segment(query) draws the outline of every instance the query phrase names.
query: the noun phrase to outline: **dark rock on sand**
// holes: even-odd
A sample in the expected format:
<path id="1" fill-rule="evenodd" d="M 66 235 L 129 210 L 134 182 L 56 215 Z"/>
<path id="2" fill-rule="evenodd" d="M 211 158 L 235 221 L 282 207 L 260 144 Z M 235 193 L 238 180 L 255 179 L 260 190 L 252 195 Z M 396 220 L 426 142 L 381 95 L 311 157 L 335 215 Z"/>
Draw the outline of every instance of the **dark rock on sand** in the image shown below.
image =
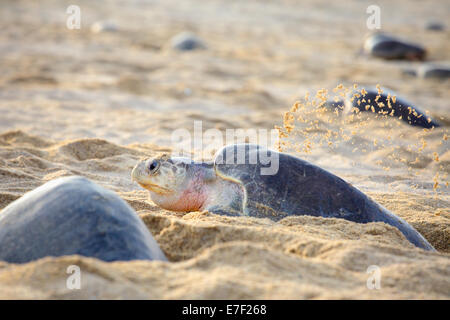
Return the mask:
<path id="1" fill-rule="evenodd" d="M 444 80 L 450 78 L 450 68 L 448 65 L 426 64 L 425 64 L 416 69 L 409 69 L 403 70 L 403 73 L 409 75 L 414 76 L 425 79 L 437 79 Z"/>
<path id="2" fill-rule="evenodd" d="M 120 29 L 118 27 L 114 22 L 108 21 L 100 21 L 93 23 L 91 26 L 91 31 L 92 33 L 96 33 L 111 32 L 111 33 L 116 32 Z"/>
<path id="3" fill-rule="evenodd" d="M 372 56 L 390 60 L 391 59 L 421 60 L 424 60 L 426 55 L 426 50 L 422 46 L 395 38 L 395 37 L 381 33 L 375 33 L 367 37 L 364 44 L 364 51 L 368 54 Z"/>
<path id="4" fill-rule="evenodd" d="M 435 65 L 432 64 L 428 65 L 424 65 L 420 67 L 418 71 L 418 75 L 422 78 L 431 78 L 442 79 L 446 79 L 450 78 L 450 68 L 449 66 L 439 65 Z"/>
<path id="5" fill-rule="evenodd" d="M 171 48 L 182 51 L 187 51 L 199 49 L 203 49 L 207 48 L 203 41 L 194 34 L 190 32 L 182 32 L 182 33 L 175 35 L 170 41 Z"/>
<path id="6" fill-rule="evenodd" d="M 425 28 L 426 30 L 437 31 L 443 31 L 445 29 L 445 25 L 443 23 L 436 21 L 430 21 L 425 24 Z"/>

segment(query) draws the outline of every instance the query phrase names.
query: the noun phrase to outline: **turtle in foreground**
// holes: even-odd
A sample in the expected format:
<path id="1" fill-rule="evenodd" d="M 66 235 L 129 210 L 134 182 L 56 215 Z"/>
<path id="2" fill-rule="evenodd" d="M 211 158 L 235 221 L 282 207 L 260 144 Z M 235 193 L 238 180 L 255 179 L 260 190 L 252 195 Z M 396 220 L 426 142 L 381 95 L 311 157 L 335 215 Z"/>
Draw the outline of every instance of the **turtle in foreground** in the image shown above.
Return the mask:
<path id="1" fill-rule="evenodd" d="M 127 203 L 114 193 L 99 186 L 85 178 L 76 176 L 62 178 L 50 181 L 28 193 L 10 204 L 0 212 L 0 260 L 12 263 L 24 263 L 48 256 L 79 255 L 96 258 L 107 261 L 146 260 L 167 260 L 160 248 L 138 215 Z"/>
<path id="2" fill-rule="evenodd" d="M 325 107 L 331 111 L 346 115 L 356 112 L 371 112 L 378 116 L 395 117 L 413 126 L 425 128 L 429 129 L 441 126 L 437 122 L 427 115 L 417 107 L 405 99 L 397 96 L 394 92 L 384 88 L 381 93 L 375 88 L 370 88 L 362 94 L 360 91 L 355 91 L 348 94 L 344 100 L 334 101 L 327 101 Z"/>
<path id="3" fill-rule="evenodd" d="M 428 250 L 435 250 L 413 227 L 378 204 L 347 182 L 323 169 L 298 158 L 284 153 L 275 152 L 253 144 L 227 145 L 217 152 L 213 161 L 204 163 L 185 158 L 171 157 L 164 155 L 141 161 L 135 167 L 132 172 L 132 179 L 139 183 L 143 188 L 148 189 L 153 202 L 164 209 L 185 212 L 204 210 L 223 215 L 246 216 L 278 220 L 291 215 L 305 215 L 340 218 L 359 223 L 383 222 L 398 228 L 408 240 L 418 247 Z"/>

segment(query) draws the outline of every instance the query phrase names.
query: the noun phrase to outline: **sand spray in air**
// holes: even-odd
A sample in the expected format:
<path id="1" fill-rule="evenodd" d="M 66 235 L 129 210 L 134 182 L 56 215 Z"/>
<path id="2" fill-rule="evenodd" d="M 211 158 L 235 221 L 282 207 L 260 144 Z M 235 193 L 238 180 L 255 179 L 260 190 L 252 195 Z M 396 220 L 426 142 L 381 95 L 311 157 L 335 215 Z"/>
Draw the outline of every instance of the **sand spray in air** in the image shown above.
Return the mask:
<path id="1" fill-rule="evenodd" d="M 327 89 L 318 90 L 314 97 L 307 93 L 304 98 L 294 103 L 290 109 L 283 114 L 283 126 L 275 126 L 279 135 L 279 151 L 291 152 L 306 160 L 314 162 L 320 161 L 324 154 L 332 156 L 340 153 L 346 159 L 351 159 L 350 167 L 361 168 L 371 166 L 379 169 L 380 175 L 397 170 L 407 170 L 409 175 L 430 182 L 435 193 L 448 191 L 448 178 L 446 164 L 441 162 L 440 157 L 448 151 L 448 130 L 444 127 L 426 129 L 410 126 L 388 112 L 377 112 L 373 107 L 373 103 L 377 103 L 379 107 L 386 107 L 378 98 L 383 92 L 381 86 L 377 84 L 378 95 L 375 101 L 366 100 L 367 91 L 356 84 L 350 87 L 339 84 L 330 94 Z M 355 108 L 347 113 L 348 107 L 343 103 L 346 99 L 356 103 L 369 112 L 361 112 Z M 387 95 L 388 108 L 396 101 L 397 97 L 393 95 Z M 410 187 L 415 188 L 424 187 L 420 182 Z M 436 135 L 440 135 L 441 139 L 436 144 Z M 414 114 L 415 110 L 410 108 L 410 113 Z"/>

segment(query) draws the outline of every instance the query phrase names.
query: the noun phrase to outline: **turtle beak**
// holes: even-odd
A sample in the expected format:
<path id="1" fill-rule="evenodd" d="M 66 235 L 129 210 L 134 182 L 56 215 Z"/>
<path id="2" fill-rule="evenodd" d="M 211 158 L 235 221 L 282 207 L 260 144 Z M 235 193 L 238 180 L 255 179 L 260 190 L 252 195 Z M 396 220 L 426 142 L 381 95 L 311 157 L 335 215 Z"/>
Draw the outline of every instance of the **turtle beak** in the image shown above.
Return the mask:
<path id="1" fill-rule="evenodd" d="M 145 188 L 144 184 L 145 185 L 150 185 L 149 180 L 148 182 L 149 173 L 147 169 L 146 168 L 146 162 L 144 161 L 140 161 L 133 169 L 131 173 L 131 179 L 139 184 Z"/>
<path id="2" fill-rule="evenodd" d="M 131 173 L 131 179 L 139 184 L 143 188 L 148 190 L 159 194 L 163 194 L 170 193 L 170 190 L 166 188 L 160 186 L 149 181 L 150 180 L 149 178 L 150 174 L 146 167 L 146 161 L 140 161 L 133 169 Z"/>
<path id="3" fill-rule="evenodd" d="M 145 163 L 144 161 L 140 161 L 133 169 L 131 173 L 131 177 L 132 181 L 135 181 L 139 183 L 141 179 L 141 177 L 145 175 Z"/>

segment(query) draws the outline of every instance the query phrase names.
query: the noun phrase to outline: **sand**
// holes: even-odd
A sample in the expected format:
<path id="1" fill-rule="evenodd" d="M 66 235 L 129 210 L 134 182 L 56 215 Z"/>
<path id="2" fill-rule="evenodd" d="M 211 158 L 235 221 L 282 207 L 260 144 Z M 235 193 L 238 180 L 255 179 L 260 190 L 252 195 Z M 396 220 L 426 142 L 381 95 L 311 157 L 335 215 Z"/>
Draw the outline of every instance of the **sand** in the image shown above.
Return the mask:
<path id="1" fill-rule="evenodd" d="M 39 185 L 61 176 L 82 175 L 116 192 L 136 210 L 168 257 L 169 262 L 106 262 L 78 256 L 50 257 L 22 265 L 0 263 L 0 299 L 107 299 L 418 299 L 450 299 L 450 223 L 448 179 L 450 156 L 448 141 L 450 82 L 413 78 L 402 73 L 402 69 L 420 66 L 419 62 L 397 62 L 372 59 L 359 54 L 366 32 L 365 11 L 370 2 L 356 1 L 344 6 L 326 1 L 284 1 L 269 3 L 254 0 L 233 4 L 220 0 L 202 2 L 192 1 L 130 1 L 127 6 L 118 1 L 101 2 L 79 1 L 82 17 L 81 30 L 67 30 L 65 7 L 58 1 L 5 1 L 1 2 L 0 66 L 0 209 Z M 309 112 L 309 107 L 295 112 L 294 128 L 284 140 L 287 144 L 283 149 L 321 166 L 345 179 L 415 227 L 439 251 L 427 252 L 416 248 L 396 229 L 382 223 L 358 224 L 342 220 L 302 216 L 286 218 L 278 222 L 244 217 L 225 217 L 206 212 L 176 213 L 160 209 L 148 199 L 147 192 L 131 181 L 130 171 L 140 158 L 172 151 L 171 133 L 180 127 L 192 131 L 194 120 L 201 120 L 203 129 L 253 128 L 270 129 L 283 125 L 284 114 L 309 91 L 312 98 L 318 90 L 325 87 L 333 97 L 333 90 L 339 83 L 390 87 L 428 112 L 444 126 L 427 132 L 390 120 L 349 121 Z M 383 30 L 422 43 L 429 51 L 429 61 L 450 61 L 449 31 L 435 32 L 423 28 L 429 18 L 445 22 L 450 8 L 445 1 L 412 5 L 407 1 L 381 1 Z M 168 46 L 171 36 L 186 30 L 195 32 L 207 45 L 206 50 L 179 53 Z M 66 289 L 68 265 L 78 265 L 82 273 L 81 290 Z M 380 289 L 368 289 L 368 266 L 378 266 L 381 273 Z M 98 21 L 113 21 L 117 31 L 92 33 L 89 26 Z M 330 130 L 337 131 L 352 137 L 346 141 L 342 134 L 330 145 L 317 143 Z M 304 130 L 310 121 L 318 119 L 318 128 L 306 135 Z M 305 152 L 305 141 L 312 141 L 312 148 Z M 308 115 L 308 122 L 297 120 L 300 115 Z"/>

